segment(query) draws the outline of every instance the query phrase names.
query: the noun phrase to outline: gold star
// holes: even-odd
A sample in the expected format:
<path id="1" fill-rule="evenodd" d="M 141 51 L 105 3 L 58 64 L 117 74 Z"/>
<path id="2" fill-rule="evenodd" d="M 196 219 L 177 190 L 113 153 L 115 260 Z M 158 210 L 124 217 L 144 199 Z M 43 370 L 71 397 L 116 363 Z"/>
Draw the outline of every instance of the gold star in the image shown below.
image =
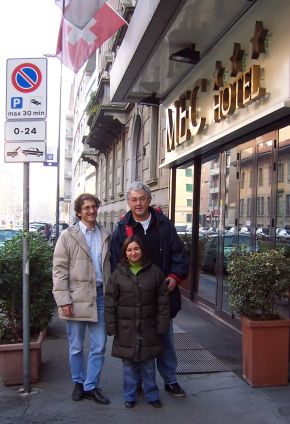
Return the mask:
<path id="1" fill-rule="evenodd" d="M 238 72 L 242 72 L 242 60 L 244 52 L 245 51 L 241 49 L 240 43 L 234 43 L 233 54 L 230 58 L 230 59 L 232 63 L 232 68 L 231 75 L 232 77 L 236 77 L 238 73 Z"/>
<path id="2" fill-rule="evenodd" d="M 261 53 L 265 53 L 265 40 L 268 33 L 268 29 L 264 29 L 263 26 L 263 22 L 261 21 L 256 21 L 254 36 L 249 40 L 252 44 L 252 53 L 251 58 L 254 59 L 258 59 L 260 54 Z"/>
<path id="3" fill-rule="evenodd" d="M 213 89 L 216 90 L 217 90 L 221 87 L 223 87 L 224 83 L 223 78 L 225 69 L 222 65 L 222 61 L 216 61 L 216 69 L 214 73 L 213 72 L 214 81 L 214 85 Z"/>

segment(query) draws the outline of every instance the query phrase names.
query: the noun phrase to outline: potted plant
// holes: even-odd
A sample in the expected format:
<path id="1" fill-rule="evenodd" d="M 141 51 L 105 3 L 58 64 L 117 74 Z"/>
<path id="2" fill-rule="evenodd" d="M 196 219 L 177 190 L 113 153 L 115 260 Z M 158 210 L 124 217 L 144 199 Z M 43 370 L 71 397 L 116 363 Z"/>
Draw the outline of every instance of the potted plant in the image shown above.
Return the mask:
<path id="1" fill-rule="evenodd" d="M 242 325 L 243 355 L 243 375 L 246 381 L 254 387 L 284 385 L 288 385 L 288 363 L 289 341 L 289 330 L 290 320 L 281 318 L 275 306 L 277 299 L 281 298 L 289 289 L 289 263 L 286 258 L 284 250 L 270 250 L 250 253 L 237 247 L 229 257 L 228 268 L 229 275 L 227 281 L 230 307 L 233 313 L 240 316 Z"/>
<path id="2" fill-rule="evenodd" d="M 23 379 L 23 354 L 22 333 L 23 329 L 22 312 L 22 249 L 23 243 L 21 234 L 6 242 L 0 249 L 0 374 L 5 384 L 21 384 Z M 31 382 L 38 382 L 41 357 L 40 350 L 45 328 L 47 327 L 53 315 L 55 305 L 51 291 L 52 287 L 52 265 L 53 249 L 41 234 L 29 233 L 29 291 L 30 313 L 30 334 L 31 338 L 30 351 Z"/>

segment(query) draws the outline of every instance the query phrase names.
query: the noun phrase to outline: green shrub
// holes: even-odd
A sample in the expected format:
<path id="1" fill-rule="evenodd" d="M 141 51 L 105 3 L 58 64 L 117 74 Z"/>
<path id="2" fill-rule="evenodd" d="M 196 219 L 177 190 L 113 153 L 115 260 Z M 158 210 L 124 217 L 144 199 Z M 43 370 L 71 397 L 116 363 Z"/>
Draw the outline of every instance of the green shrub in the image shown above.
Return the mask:
<path id="1" fill-rule="evenodd" d="M 229 257 L 228 268 L 229 276 L 227 281 L 230 307 L 234 314 L 245 315 L 251 319 L 262 320 L 277 318 L 277 314 L 275 310 L 275 300 L 282 297 L 289 288 L 289 280 L 290 276 L 289 269 L 289 263 L 285 256 L 285 251 L 281 249 L 250 253 L 236 247 Z"/>
<path id="2" fill-rule="evenodd" d="M 0 248 L 0 343 L 15 342 L 21 341 L 23 328 L 22 309 L 23 290 L 22 287 L 22 254 L 23 247 L 22 234 L 8 241 Z M 52 294 L 52 265 L 53 249 L 47 242 L 42 235 L 35 233 L 29 233 L 29 291 L 30 313 L 30 332 L 31 336 L 35 335 L 42 329 L 46 328 L 50 321 L 53 315 L 55 305 Z"/>

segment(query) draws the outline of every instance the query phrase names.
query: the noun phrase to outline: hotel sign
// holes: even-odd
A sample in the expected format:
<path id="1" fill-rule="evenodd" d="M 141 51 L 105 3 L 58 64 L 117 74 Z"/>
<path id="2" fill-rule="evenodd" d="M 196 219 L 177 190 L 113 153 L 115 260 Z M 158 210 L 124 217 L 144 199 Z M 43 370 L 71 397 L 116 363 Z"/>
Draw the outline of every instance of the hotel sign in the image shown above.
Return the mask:
<path id="1" fill-rule="evenodd" d="M 232 77 L 229 83 L 224 84 L 224 69 L 221 61 L 216 61 L 216 70 L 214 74 L 213 117 L 213 122 L 218 123 L 235 113 L 238 109 L 242 109 L 253 102 L 263 98 L 266 94 L 266 88 L 261 86 L 261 78 L 262 70 L 260 65 L 251 65 L 246 71 L 242 71 L 242 60 L 244 52 L 240 47 L 240 43 L 234 43 L 233 55 L 230 59 L 232 63 L 232 67 L 230 76 Z M 166 118 L 167 148 L 167 152 L 173 150 L 179 145 L 191 139 L 198 133 L 202 133 L 208 123 L 206 117 L 208 110 L 202 110 L 200 103 L 201 96 L 208 96 L 208 81 L 202 78 L 195 82 L 191 90 L 184 92 L 174 103 L 172 107 L 167 109 Z M 255 36 L 250 40 L 253 44 L 252 58 L 256 59 L 260 53 L 265 51 L 264 46 L 260 39 L 259 49 L 255 43 L 256 39 Z M 263 42 L 268 31 L 263 29 Z M 261 22 L 256 22 L 256 32 L 259 23 L 261 28 Z"/>

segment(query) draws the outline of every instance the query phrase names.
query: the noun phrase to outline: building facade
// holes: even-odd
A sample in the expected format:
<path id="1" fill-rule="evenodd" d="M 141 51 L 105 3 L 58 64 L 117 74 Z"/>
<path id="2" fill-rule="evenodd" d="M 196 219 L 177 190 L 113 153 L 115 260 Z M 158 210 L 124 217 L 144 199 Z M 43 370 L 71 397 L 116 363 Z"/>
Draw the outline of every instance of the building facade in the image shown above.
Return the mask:
<path id="1" fill-rule="evenodd" d="M 101 201 L 100 220 L 110 231 L 126 209 L 124 194 L 129 182 L 141 180 L 150 185 L 153 193 L 153 205 L 160 206 L 176 224 L 186 224 L 186 234 L 181 234 L 190 249 L 191 269 L 189 277 L 182 285 L 183 295 L 232 323 L 232 318 L 228 303 L 226 262 L 234 245 L 243 245 L 252 251 L 286 245 L 290 240 L 290 162 L 289 153 L 290 131 L 290 38 L 289 33 L 290 3 L 282 0 L 226 0 L 197 2 L 193 0 L 140 0 L 136 2 L 116 2 L 115 7 L 127 14 L 129 25 L 103 48 L 110 50 L 112 61 L 98 71 L 91 106 L 92 114 L 88 113 L 89 131 L 83 140 L 93 154 L 94 188 Z M 106 57 L 105 51 L 97 53 Z"/>

